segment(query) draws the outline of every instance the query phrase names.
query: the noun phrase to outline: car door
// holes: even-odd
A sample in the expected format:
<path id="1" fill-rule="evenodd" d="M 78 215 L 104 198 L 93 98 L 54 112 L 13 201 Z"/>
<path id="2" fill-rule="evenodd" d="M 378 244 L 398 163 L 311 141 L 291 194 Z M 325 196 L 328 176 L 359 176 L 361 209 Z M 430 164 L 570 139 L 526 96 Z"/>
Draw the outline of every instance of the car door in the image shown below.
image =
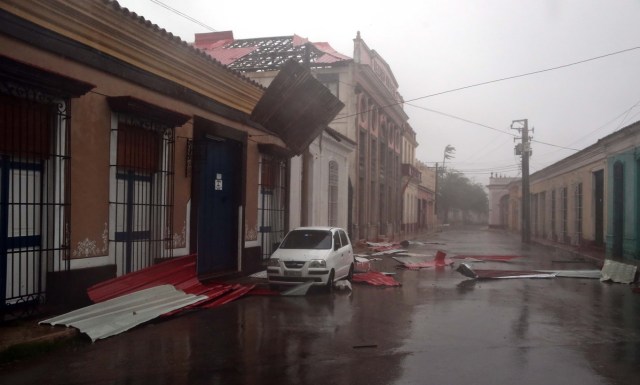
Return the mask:
<path id="1" fill-rule="evenodd" d="M 343 274 L 348 275 L 351 264 L 354 263 L 354 259 L 352 246 L 348 237 L 344 230 L 340 229 L 339 232 L 341 240 L 342 248 L 342 252 L 344 260 L 345 272 Z"/>
<path id="2" fill-rule="evenodd" d="M 342 246 L 340 236 L 338 230 L 332 233 L 333 243 L 330 255 L 330 260 L 331 260 L 330 264 L 331 268 L 335 269 L 335 277 L 337 278 L 342 275 L 342 270 L 343 258 L 341 250 Z"/>

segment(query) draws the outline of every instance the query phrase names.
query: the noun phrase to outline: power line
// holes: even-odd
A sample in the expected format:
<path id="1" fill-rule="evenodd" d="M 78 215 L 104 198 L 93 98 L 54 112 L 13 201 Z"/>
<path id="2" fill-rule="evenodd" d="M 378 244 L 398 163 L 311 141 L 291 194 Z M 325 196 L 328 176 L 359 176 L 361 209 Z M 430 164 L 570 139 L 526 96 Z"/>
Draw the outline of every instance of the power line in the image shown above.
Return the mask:
<path id="1" fill-rule="evenodd" d="M 562 65 L 539 70 L 521 74 L 492 80 L 460 87 L 423 96 L 399 102 L 395 102 L 391 104 L 380 107 L 379 108 L 383 109 L 410 102 L 459 91 L 472 88 L 513 79 L 529 76 L 542 73 L 560 69 L 612 56 L 640 49 L 640 46 L 634 47 L 594 57 Z M 369 110 L 341 117 L 341 119 L 352 117 L 375 110 L 375 108 Z"/>
<path id="2" fill-rule="evenodd" d="M 454 115 L 431 109 L 424 107 L 419 106 L 408 103 L 405 104 L 417 108 L 459 120 L 493 130 L 516 138 L 517 135 L 480 123 L 476 122 L 463 118 Z M 568 150 L 577 151 L 581 151 L 578 149 L 572 148 L 541 141 L 531 139 L 530 141 L 533 142 L 550 146 Z"/>
<path id="3" fill-rule="evenodd" d="M 152 2 L 178 15 L 186 19 L 207 29 L 212 32 L 217 32 L 217 30 L 190 16 L 174 8 L 173 8 L 166 4 L 158 0 L 149 0 Z"/>

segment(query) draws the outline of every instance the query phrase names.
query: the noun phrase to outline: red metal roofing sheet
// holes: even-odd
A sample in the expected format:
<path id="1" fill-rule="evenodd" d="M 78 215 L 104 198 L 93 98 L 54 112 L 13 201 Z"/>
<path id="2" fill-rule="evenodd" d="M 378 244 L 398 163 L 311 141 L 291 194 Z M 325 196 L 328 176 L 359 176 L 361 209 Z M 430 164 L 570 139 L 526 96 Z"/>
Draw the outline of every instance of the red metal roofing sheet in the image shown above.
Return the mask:
<path id="1" fill-rule="evenodd" d="M 257 49 L 257 47 L 250 47 L 228 48 L 219 47 L 214 49 L 206 49 L 205 52 L 209 55 L 223 64 L 228 65 L 232 63 Z"/>
<path id="2" fill-rule="evenodd" d="M 383 274 L 375 271 L 369 271 L 371 272 L 354 274 L 351 282 L 358 283 L 366 283 L 377 286 L 400 286 L 401 284 L 392 277 Z"/>
<path id="3" fill-rule="evenodd" d="M 196 255 L 189 255 L 184 257 L 180 257 L 119 277 L 94 285 L 87 290 L 89 296 L 92 301 L 97 303 L 144 289 L 161 285 L 169 284 L 189 294 L 204 295 L 209 299 L 199 302 L 196 306 L 213 307 L 232 301 L 250 292 L 256 285 L 229 284 L 220 282 L 202 282 L 198 280 L 196 270 Z M 180 309 L 169 314 L 173 314 L 184 309 Z"/>

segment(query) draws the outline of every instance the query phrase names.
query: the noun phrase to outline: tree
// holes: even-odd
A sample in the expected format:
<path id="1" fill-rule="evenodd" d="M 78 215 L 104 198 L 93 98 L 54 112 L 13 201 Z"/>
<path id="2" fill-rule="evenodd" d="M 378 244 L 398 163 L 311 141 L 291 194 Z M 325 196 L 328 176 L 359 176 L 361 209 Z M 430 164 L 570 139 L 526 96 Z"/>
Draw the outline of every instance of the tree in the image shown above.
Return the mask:
<path id="1" fill-rule="evenodd" d="M 468 178 L 454 170 L 444 173 L 440 182 L 440 186 L 438 194 L 439 210 L 444 223 L 448 222 L 449 212 L 452 208 L 463 210 L 466 218 L 469 212 L 474 212 L 484 214 L 488 212 L 488 197 L 486 192 L 481 184 L 471 182 Z"/>

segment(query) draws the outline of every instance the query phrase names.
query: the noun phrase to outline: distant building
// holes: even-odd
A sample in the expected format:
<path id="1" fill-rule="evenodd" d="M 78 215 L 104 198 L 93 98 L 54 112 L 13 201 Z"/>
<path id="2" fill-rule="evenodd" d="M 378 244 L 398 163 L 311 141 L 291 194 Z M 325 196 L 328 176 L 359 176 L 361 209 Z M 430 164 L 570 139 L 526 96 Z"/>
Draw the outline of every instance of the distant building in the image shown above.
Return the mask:
<path id="1" fill-rule="evenodd" d="M 519 180 L 519 178 L 511 177 L 506 177 L 492 174 L 490 178 L 489 184 L 487 187 L 489 191 L 489 206 L 488 223 L 490 228 L 508 228 L 509 212 L 509 185 L 513 182 Z"/>
<path id="2" fill-rule="evenodd" d="M 424 163 L 416 160 L 416 166 L 420 172 L 421 178 L 418 189 L 418 231 L 431 231 L 436 229 L 437 221 L 435 210 L 436 173 L 435 167 L 429 167 Z"/>
<path id="3" fill-rule="evenodd" d="M 593 247 L 605 249 L 608 257 L 640 260 L 640 155 L 640 122 L 636 122 L 601 139 L 592 145 L 535 173 L 530 176 L 531 224 L 532 237 L 579 247 Z M 521 195 L 520 180 L 508 180 L 504 178 L 492 178 L 489 186 L 492 225 L 506 226 L 509 230 L 520 231 L 522 220 L 520 216 Z"/>

